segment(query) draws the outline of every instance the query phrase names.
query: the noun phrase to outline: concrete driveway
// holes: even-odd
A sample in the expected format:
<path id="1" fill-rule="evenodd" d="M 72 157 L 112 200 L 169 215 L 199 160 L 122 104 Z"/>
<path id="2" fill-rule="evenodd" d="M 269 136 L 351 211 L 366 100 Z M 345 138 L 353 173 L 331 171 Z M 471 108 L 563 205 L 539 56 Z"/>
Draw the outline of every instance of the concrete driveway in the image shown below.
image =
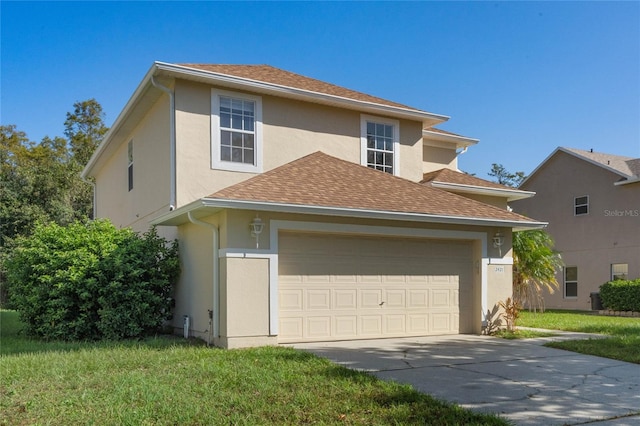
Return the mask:
<path id="1" fill-rule="evenodd" d="M 508 340 L 486 336 L 469 335 L 297 344 L 291 346 L 319 355 L 350 368 L 367 371 L 382 379 L 411 384 L 414 388 L 442 400 L 453 402 L 470 409 L 500 414 L 518 425 L 575 425 L 595 421 L 595 425 L 640 425 L 640 365 L 633 364 L 549 348 L 542 346 L 546 341 L 589 337 L 578 333 L 566 333 L 557 337 L 522 340 Z"/>

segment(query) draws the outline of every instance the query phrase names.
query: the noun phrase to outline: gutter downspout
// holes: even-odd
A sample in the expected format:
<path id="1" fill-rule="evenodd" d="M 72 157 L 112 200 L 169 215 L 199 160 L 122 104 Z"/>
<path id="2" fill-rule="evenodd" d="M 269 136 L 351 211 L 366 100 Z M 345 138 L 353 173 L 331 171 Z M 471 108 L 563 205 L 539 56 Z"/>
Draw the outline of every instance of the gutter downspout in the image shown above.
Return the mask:
<path id="1" fill-rule="evenodd" d="M 188 212 L 187 215 L 190 222 L 196 225 L 208 228 L 212 230 L 213 264 L 213 268 L 212 272 L 213 278 L 213 313 L 212 317 L 213 327 L 213 335 L 214 339 L 219 338 L 220 305 L 219 298 L 220 287 L 219 276 L 219 230 L 217 226 L 213 224 L 196 219 L 193 217 L 191 212 Z M 208 345 L 212 344 L 208 341 Z"/>
<path id="2" fill-rule="evenodd" d="M 176 142 L 175 109 L 175 95 L 173 91 L 157 82 L 152 74 L 151 79 L 152 85 L 168 94 L 170 105 L 170 181 L 170 195 L 169 210 L 172 211 L 176 209 Z"/>

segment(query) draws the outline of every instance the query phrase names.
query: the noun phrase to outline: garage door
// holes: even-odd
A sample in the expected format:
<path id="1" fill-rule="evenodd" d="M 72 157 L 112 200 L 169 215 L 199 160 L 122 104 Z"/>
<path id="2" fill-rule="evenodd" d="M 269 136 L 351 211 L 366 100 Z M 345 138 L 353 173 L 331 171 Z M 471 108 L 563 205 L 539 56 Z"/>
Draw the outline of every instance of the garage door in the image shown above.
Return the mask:
<path id="1" fill-rule="evenodd" d="M 446 241 L 405 238 L 369 237 L 321 234 L 303 234 L 282 232 L 279 236 L 279 342 L 322 341 L 447 334 L 473 331 L 472 248 L 470 241 Z"/>

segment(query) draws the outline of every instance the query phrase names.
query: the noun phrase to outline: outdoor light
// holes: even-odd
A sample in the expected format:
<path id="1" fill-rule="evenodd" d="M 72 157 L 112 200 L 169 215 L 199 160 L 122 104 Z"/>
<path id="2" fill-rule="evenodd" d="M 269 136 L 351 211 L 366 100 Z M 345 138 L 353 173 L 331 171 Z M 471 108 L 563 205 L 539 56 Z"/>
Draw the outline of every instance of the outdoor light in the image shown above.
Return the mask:
<path id="1" fill-rule="evenodd" d="M 259 247 L 259 236 L 262 232 L 264 227 L 264 224 L 257 214 L 256 216 L 252 221 L 250 224 L 251 235 L 255 237 L 256 239 L 256 249 L 260 248 Z"/>
<path id="2" fill-rule="evenodd" d="M 504 243 L 504 237 L 502 233 L 498 232 L 494 235 L 493 240 L 493 244 L 494 248 L 498 248 L 500 257 L 502 256 L 501 253 L 501 247 Z"/>

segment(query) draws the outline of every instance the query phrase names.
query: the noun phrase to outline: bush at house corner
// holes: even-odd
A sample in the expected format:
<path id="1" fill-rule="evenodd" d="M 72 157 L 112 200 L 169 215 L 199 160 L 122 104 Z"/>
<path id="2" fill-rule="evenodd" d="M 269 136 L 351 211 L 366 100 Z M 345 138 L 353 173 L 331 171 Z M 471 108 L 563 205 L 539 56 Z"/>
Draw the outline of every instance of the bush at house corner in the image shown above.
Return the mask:
<path id="1" fill-rule="evenodd" d="M 640 278 L 633 280 L 618 280 L 607 282 L 600 287 L 600 297 L 605 308 L 614 311 L 629 311 L 640 312 Z"/>
<path id="2" fill-rule="evenodd" d="M 156 332 L 169 317 L 172 287 L 179 274 L 178 248 L 176 241 L 170 243 L 157 235 L 155 228 L 140 236 L 129 229 L 118 229 L 107 220 L 97 220 L 84 223 L 77 222 L 64 227 L 54 224 L 38 224 L 31 237 L 21 238 L 6 263 L 11 303 L 18 311 L 28 334 L 45 339 L 80 340 L 118 339 L 139 337 Z"/>

